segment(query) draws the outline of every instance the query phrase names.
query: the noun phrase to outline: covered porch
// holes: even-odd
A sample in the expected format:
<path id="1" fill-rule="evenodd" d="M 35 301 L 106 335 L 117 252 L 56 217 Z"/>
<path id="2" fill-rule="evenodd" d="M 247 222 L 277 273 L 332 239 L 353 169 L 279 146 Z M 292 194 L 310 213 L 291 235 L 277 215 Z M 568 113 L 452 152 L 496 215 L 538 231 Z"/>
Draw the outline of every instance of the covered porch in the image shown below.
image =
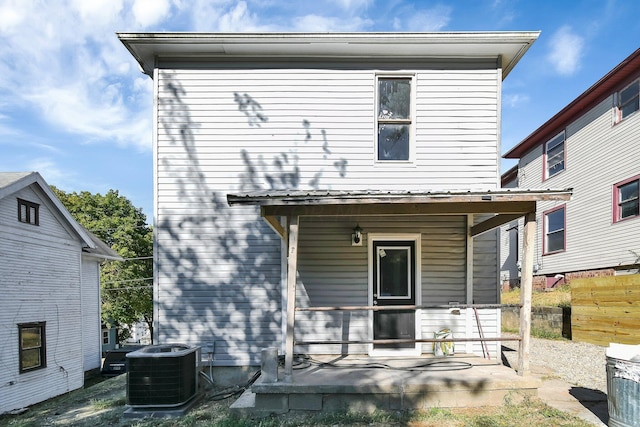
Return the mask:
<path id="1" fill-rule="evenodd" d="M 286 288 L 284 318 L 284 365 L 275 377 L 257 382 L 245 399 L 253 399 L 254 407 L 271 407 L 283 410 L 309 410 L 336 409 L 345 403 L 349 409 L 363 409 L 372 404 L 378 408 L 403 409 L 433 406 L 469 406 L 472 401 L 485 404 L 513 390 L 536 390 L 536 381 L 529 377 L 529 347 L 536 202 L 543 200 L 565 201 L 571 197 L 571 190 L 500 190 L 477 192 L 388 192 L 292 191 L 227 196 L 229 204 L 259 205 L 262 216 L 286 243 Z M 464 299 L 448 300 L 448 304 L 427 304 L 416 298 L 390 299 L 385 303 L 375 290 L 369 292 L 368 302 L 364 304 L 296 306 L 296 287 L 299 271 L 300 222 L 313 217 L 320 221 L 343 217 L 359 219 L 387 217 L 401 222 L 405 218 L 427 218 L 448 216 L 465 217 L 464 244 Z M 519 341 L 519 359 L 515 370 L 502 365 L 499 357 L 491 357 L 487 344 L 507 340 L 498 333 L 483 334 L 479 312 L 488 311 L 499 318 L 499 299 L 490 304 L 474 304 L 474 238 L 524 216 L 520 317 L 521 321 L 518 337 L 509 339 Z M 365 313 L 369 323 L 385 323 L 398 318 L 397 313 L 413 312 L 417 321 L 443 311 L 461 315 L 463 333 L 444 338 L 422 333 L 417 325 L 415 334 L 408 336 L 386 336 L 376 333 L 375 326 L 354 339 L 349 334 L 339 338 L 296 333 L 300 313 Z M 445 358 L 435 358 L 426 348 L 450 342 L 463 350 Z M 301 353 L 313 354 L 313 360 L 331 360 L 299 369 L 295 357 Z M 368 240 L 370 265 L 375 265 L 376 252 L 371 250 L 375 238 L 373 233 Z M 322 355 L 320 349 L 338 345 L 347 350 L 337 353 Z M 381 251 L 402 247 L 391 240 Z M 421 233 L 417 233 L 415 250 L 419 253 Z M 466 335 L 474 324 L 476 333 Z M 369 351 L 354 351 L 349 348 L 365 348 Z M 411 242 L 412 235 L 399 235 Z M 375 268 L 370 268 L 369 276 L 375 276 Z M 397 317 L 375 317 L 389 313 Z M 494 285 L 499 289 L 497 274 Z"/>

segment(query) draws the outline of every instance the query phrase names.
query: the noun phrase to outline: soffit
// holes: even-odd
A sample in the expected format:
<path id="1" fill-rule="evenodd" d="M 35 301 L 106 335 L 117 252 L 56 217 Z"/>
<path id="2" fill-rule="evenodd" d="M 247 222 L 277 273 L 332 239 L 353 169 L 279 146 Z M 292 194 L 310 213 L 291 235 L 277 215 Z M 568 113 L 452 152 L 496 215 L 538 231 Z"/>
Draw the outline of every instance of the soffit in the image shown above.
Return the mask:
<path id="1" fill-rule="evenodd" d="M 539 32 L 443 32 L 439 33 L 214 33 L 117 33 L 118 37 L 138 62 L 143 72 L 152 76 L 158 58 L 209 58 L 230 61 L 246 57 L 275 59 L 336 58 L 424 59 L 429 58 L 494 58 L 501 61 L 504 78 L 539 36 Z"/>

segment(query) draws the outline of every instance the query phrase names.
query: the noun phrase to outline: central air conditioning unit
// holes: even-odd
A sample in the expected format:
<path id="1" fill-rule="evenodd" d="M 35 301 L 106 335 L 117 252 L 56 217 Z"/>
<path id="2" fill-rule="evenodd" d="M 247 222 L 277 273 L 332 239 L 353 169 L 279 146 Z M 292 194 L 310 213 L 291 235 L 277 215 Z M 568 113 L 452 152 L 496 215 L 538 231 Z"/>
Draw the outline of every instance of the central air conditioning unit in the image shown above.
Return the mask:
<path id="1" fill-rule="evenodd" d="M 127 372 L 127 404 L 133 408 L 146 408 L 157 407 L 162 408 L 177 407 L 187 403 L 196 396 L 198 388 L 198 371 L 199 347 L 190 347 L 180 344 L 149 345 L 139 350 L 126 354 Z"/>

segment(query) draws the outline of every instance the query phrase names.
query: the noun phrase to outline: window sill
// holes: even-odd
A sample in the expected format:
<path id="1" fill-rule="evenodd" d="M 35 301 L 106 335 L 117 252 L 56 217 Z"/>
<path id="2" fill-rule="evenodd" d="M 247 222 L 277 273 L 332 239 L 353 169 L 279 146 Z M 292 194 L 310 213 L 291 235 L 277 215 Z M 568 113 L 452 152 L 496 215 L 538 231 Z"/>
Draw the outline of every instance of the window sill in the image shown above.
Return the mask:
<path id="1" fill-rule="evenodd" d="M 374 161 L 373 167 L 388 168 L 395 168 L 399 167 L 404 168 L 416 168 L 417 166 L 414 161 Z"/>
<path id="2" fill-rule="evenodd" d="M 562 250 L 558 250 L 550 252 L 543 253 L 542 256 L 554 255 L 557 254 L 566 252 L 566 249 L 560 249 Z"/>

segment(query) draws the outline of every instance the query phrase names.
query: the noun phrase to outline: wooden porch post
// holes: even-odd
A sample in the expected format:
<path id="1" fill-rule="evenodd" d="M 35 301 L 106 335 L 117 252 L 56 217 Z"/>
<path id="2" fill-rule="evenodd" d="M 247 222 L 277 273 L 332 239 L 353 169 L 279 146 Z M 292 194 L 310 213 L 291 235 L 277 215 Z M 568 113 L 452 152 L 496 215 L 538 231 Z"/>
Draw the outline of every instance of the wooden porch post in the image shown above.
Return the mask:
<path id="1" fill-rule="evenodd" d="M 530 368 L 529 364 L 531 321 L 532 286 L 533 278 L 534 240 L 536 228 L 536 216 L 535 212 L 528 212 L 524 218 L 523 245 L 523 257 L 521 267 L 521 302 L 522 306 L 520 310 L 520 337 L 518 365 L 517 371 L 520 376 L 528 375 Z"/>
<path id="2" fill-rule="evenodd" d="M 299 216 L 293 216 L 288 218 L 287 223 L 288 230 L 287 271 L 287 299 L 286 322 L 285 359 L 284 382 L 291 382 L 293 378 L 294 327 L 295 321 L 295 297 L 296 293 L 298 234 Z"/>

